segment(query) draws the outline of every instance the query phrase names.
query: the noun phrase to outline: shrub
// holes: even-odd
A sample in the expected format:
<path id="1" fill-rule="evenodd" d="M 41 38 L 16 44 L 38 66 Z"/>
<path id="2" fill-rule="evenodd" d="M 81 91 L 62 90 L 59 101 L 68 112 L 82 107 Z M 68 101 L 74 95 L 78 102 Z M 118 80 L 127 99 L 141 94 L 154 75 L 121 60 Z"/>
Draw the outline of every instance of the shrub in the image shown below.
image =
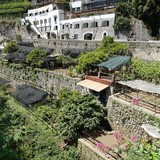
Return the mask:
<path id="1" fill-rule="evenodd" d="M 12 53 L 18 50 L 19 48 L 19 47 L 16 43 L 15 41 L 13 41 L 9 42 L 5 47 L 4 46 L 3 53 Z"/>

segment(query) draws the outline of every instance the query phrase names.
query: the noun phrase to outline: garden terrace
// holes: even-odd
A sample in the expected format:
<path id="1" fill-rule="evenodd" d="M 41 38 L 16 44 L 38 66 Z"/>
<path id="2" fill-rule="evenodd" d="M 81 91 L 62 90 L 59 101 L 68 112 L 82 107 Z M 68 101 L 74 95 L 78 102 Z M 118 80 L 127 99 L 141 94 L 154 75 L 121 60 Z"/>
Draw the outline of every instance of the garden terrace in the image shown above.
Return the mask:
<path id="1" fill-rule="evenodd" d="M 22 17 L 23 13 L 25 13 L 26 12 L 28 8 L 30 8 L 31 3 L 27 1 L 19 1 L 17 0 L 16 2 L 12 2 L 14 1 L 6 3 L 6 0 L 4 4 L 3 1 L 0 5 L 0 17 L 12 17 L 16 18 L 17 16 Z"/>
<path id="2" fill-rule="evenodd" d="M 139 106 L 145 108 L 154 112 L 158 114 L 160 114 L 160 85 L 156 85 L 152 83 L 146 82 L 148 81 L 138 80 L 134 80 L 130 81 L 120 81 L 116 84 L 116 88 L 115 92 L 117 93 L 118 92 L 118 94 L 116 94 L 116 96 L 125 100 L 131 102 L 131 104 Z"/>

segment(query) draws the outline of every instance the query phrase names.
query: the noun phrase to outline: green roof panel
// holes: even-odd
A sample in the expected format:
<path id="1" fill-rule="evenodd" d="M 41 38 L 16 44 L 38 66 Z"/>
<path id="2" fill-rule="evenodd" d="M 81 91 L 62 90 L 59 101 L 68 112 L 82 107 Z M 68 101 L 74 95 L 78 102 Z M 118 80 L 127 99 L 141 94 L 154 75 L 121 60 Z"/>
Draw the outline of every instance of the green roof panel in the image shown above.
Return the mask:
<path id="1" fill-rule="evenodd" d="M 108 60 L 97 65 L 97 66 L 106 68 L 110 70 L 113 70 L 128 63 L 130 60 L 130 56 L 117 56 L 112 58 L 111 58 Z"/>

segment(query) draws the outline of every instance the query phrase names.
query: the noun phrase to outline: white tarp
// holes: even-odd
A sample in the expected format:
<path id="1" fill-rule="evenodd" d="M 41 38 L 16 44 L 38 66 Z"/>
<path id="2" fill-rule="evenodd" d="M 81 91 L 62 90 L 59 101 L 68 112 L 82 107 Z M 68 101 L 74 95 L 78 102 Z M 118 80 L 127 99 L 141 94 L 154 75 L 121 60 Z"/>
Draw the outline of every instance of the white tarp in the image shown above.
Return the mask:
<path id="1" fill-rule="evenodd" d="M 151 136 L 154 138 L 156 138 L 160 139 L 160 129 L 154 126 L 147 124 L 143 124 L 141 127 Z"/>
<path id="2" fill-rule="evenodd" d="M 141 80 L 133 80 L 129 81 L 119 81 L 118 83 L 132 88 L 135 89 L 151 93 L 155 93 L 160 94 L 160 85 L 156 85 L 156 84 Z"/>

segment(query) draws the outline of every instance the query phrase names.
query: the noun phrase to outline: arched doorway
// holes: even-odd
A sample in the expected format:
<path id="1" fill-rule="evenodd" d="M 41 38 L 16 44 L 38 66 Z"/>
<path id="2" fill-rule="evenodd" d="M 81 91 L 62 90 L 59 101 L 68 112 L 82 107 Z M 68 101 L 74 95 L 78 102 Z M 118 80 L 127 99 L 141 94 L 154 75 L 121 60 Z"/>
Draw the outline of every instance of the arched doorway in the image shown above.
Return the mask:
<path id="1" fill-rule="evenodd" d="M 86 33 L 84 36 L 84 40 L 92 40 L 93 36 L 93 34 L 91 33 Z"/>

